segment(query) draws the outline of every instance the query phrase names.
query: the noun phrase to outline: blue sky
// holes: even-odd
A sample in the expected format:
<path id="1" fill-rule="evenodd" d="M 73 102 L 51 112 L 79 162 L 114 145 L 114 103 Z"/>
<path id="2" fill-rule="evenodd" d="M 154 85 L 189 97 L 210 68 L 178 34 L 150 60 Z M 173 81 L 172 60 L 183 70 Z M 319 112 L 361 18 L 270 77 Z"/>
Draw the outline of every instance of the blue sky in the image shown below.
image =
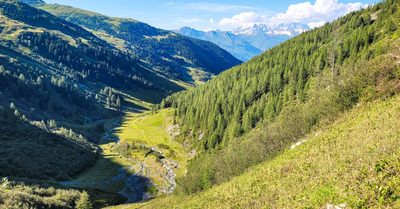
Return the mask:
<path id="1" fill-rule="evenodd" d="M 138 20 L 159 28 L 172 30 L 177 29 L 183 26 L 188 26 L 200 30 L 218 29 L 223 30 L 230 30 L 239 27 L 243 27 L 250 26 L 256 23 L 261 23 L 269 25 L 275 25 L 280 23 L 299 22 L 315 27 L 332 20 L 349 12 L 377 2 L 376 0 L 293 0 L 234 0 L 204 1 L 174 0 L 67 0 L 44 0 L 49 4 L 60 4 L 67 5 L 115 17 L 125 17 Z"/>

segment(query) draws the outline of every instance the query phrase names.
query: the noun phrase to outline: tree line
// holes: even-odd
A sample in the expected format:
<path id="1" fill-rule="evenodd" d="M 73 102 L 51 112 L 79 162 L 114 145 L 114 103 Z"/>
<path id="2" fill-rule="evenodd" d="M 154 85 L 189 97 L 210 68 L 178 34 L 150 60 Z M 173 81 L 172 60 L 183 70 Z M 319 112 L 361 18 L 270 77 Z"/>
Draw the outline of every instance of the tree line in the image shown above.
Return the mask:
<path id="1" fill-rule="evenodd" d="M 394 61 L 387 58 L 388 51 L 392 50 L 394 42 L 400 35 L 395 23 L 400 22 L 399 5 L 397 1 L 390 0 L 347 15 L 321 27 L 304 33 L 277 46 L 241 65 L 228 70 L 198 88 L 174 94 L 160 102 L 160 108 L 175 108 L 174 118 L 181 126 L 181 134 L 178 138 L 181 142 L 186 143 L 201 152 L 188 166 L 188 173 L 179 182 L 183 191 L 190 192 L 208 188 L 208 185 L 220 183 L 234 175 L 238 175 L 248 167 L 271 157 L 289 143 L 307 133 L 324 118 L 333 116 L 339 112 L 346 110 L 359 102 L 362 97 L 369 98 L 377 97 L 369 95 L 380 95 L 384 96 L 393 94 L 397 90 L 386 80 L 396 79 Z M 373 18 L 376 13 L 378 18 Z"/>

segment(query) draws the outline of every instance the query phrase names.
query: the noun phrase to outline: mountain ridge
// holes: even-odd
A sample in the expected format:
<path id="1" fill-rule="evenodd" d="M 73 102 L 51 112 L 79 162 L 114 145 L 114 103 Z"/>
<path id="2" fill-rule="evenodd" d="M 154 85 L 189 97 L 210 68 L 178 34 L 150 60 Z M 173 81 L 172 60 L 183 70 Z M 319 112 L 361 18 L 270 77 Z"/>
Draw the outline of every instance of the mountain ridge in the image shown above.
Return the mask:
<path id="1" fill-rule="evenodd" d="M 226 69 L 241 63 L 241 61 L 237 59 L 230 54 L 213 43 L 187 37 L 165 30 L 155 28 L 145 23 L 135 20 L 127 18 L 115 18 L 84 10 L 62 5 L 47 5 L 37 7 L 64 19 L 98 32 L 102 31 L 105 33 L 96 33 L 98 36 L 111 43 L 117 38 L 123 42 L 119 48 L 130 51 L 143 61 L 149 64 L 151 68 L 164 75 L 176 78 L 190 83 L 203 82 L 218 74 Z"/>
<path id="2" fill-rule="evenodd" d="M 296 23 L 292 23 L 290 24 L 280 24 L 276 26 L 268 26 L 264 24 L 255 24 L 249 27 L 243 27 L 228 31 L 215 30 L 201 31 L 186 26 L 174 31 L 178 33 L 191 37 L 200 39 L 210 41 L 218 45 L 228 51 L 239 59 L 246 61 L 250 60 L 251 58 L 260 54 L 264 51 L 301 33 L 310 29 L 307 25 Z"/>
<path id="3" fill-rule="evenodd" d="M 168 56 L 174 57 L 189 70 L 199 70 L 199 66 L 185 58 L 218 61 L 218 56 L 190 55 L 191 50 L 215 50 L 215 44 L 209 44 L 189 38 L 181 39 L 180 35 L 123 19 L 84 19 L 92 14 L 72 7 L 65 19 L 13 0 L 0 0 L 0 132 L 1 151 L 0 175 L 8 177 L 0 179 L 0 208 L 32 208 L 37 207 L 72 208 L 98 208 L 120 203 L 152 199 L 131 205 L 121 205 L 116 208 L 155 208 L 172 207 L 193 208 L 214 207 L 331 208 L 335 206 L 346 208 L 400 208 L 400 157 L 399 153 L 400 119 L 400 26 L 400 1 L 388 0 L 351 13 L 321 27 L 300 34 L 266 51 L 247 62 L 224 71 L 198 87 L 183 91 L 182 81 L 160 69 L 152 69 L 157 61 L 138 57 L 141 51 L 133 51 L 131 42 L 138 35 L 144 47 L 162 49 L 160 57 L 174 67 Z M 234 34 L 208 30 L 213 37 L 223 36 L 228 43 L 247 44 L 251 42 L 234 40 Z M 256 25 L 260 31 L 254 36 L 259 42 L 271 29 Z M 168 50 L 167 40 L 182 40 L 173 53 Z M 93 29 L 65 20 L 71 17 L 75 18 Z M 284 25 L 278 33 L 287 30 L 302 31 L 298 28 Z M 138 34 L 112 35 L 122 31 L 127 33 L 138 30 Z M 184 28 L 193 35 L 207 34 Z M 59 7 L 52 12 L 65 12 L 66 7 Z M 252 29 L 243 29 L 242 33 L 253 33 Z M 184 51 L 185 46 L 194 47 Z M 95 23 L 106 24 L 94 27 Z M 51 9 L 55 5 L 45 5 Z"/>

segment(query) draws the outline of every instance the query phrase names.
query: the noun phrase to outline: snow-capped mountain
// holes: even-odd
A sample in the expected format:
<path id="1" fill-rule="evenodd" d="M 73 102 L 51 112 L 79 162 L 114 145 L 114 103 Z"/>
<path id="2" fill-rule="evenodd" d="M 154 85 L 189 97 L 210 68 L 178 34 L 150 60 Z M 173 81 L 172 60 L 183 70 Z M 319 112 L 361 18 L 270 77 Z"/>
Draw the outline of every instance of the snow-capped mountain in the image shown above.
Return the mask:
<path id="1" fill-rule="evenodd" d="M 310 30 L 309 26 L 304 24 L 296 23 L 291 23 L 287 24 L 283 23 L 275 26 L 268 26 L 264 24 L 254 24 L 253 26 L 249 27 L 245 27 L 237 28 L 231 32 L 237 35 L 255 35 L 258 33 L 264 33 L 268 35 L 287 35 L 291 37 L 297 36 L 303 32 Z"/>
<path id="2" fill-rule="evenodd" d="M 307 25 L 296 23 L 292 23 L 288 24 L 282 24 L 275 26 L 268 26 L 264 24 L 255 24 L 250 27 L 243 27 L 235 29 L 231 31 L 210 30 L 208 31 L 199 31 L 189 27 L 183 27 L 176 31 L 175 32 L 194 38 L 210 41 L 216 44 L 229 52 L 237 58 L 246 61 L 255 56 L 259 55 L 264 51 L 301 33 L 310 29 Z"/>

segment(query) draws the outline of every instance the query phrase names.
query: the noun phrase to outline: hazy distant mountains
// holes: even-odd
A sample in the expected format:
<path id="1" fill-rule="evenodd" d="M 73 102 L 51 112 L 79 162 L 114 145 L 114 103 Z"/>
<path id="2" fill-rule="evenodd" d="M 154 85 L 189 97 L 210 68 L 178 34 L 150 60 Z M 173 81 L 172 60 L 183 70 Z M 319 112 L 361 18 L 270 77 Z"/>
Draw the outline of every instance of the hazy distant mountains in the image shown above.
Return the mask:
<path id="1" fill-rule="evenodd" d="M 292 23 L 288 24 L 282 24 L 271 27 L 264 24 L 256 24 L 250 27 L 243 27 L 230 31 L 210 30 L 212 31 L 199 31 L 189 27 L 183 27 L 175 32 L 194 38 L 210 41 L 216 44 L 229 52 L 239 59 L 246 61 L 255 56 L 260 54 L 264 51 L 301 33 L 310 29 L 307 25 L 296 23 Z"/>

